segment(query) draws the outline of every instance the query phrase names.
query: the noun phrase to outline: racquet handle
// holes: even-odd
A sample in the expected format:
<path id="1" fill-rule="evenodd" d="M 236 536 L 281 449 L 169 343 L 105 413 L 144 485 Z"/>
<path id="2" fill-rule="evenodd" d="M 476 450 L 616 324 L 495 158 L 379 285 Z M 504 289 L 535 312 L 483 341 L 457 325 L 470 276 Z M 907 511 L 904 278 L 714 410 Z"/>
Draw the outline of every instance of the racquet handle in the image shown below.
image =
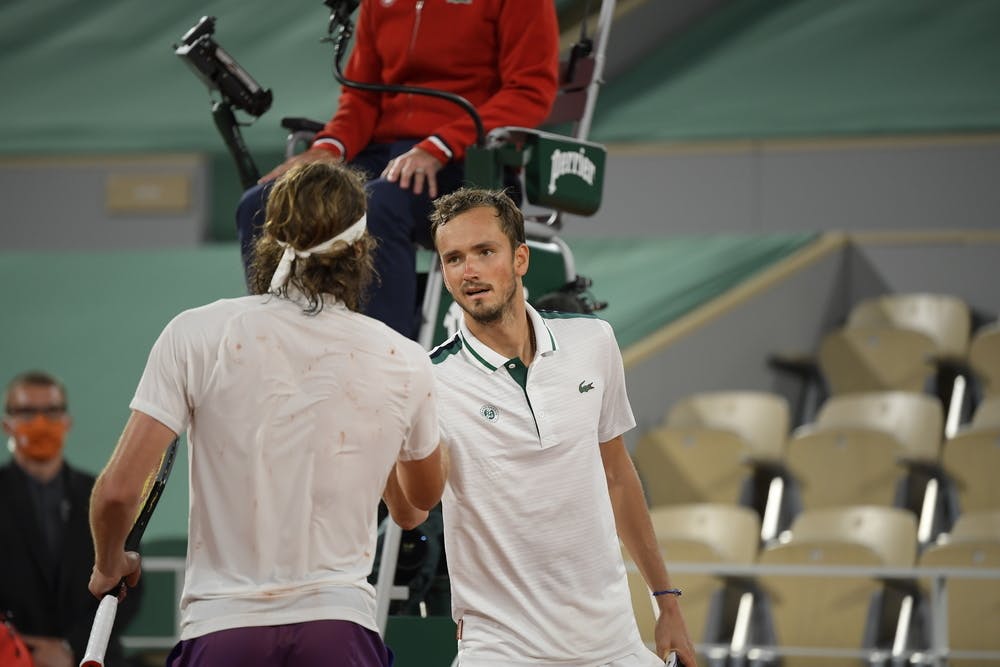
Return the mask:
<path id="1" fill-rule="evenodd" d="M 118 597 L 114 594 L 108 594 L 103 597 L 96 612 L 85 653 L 79 667 L 104 667 L 105 655 L 114 623 L 118 605 Z"/>

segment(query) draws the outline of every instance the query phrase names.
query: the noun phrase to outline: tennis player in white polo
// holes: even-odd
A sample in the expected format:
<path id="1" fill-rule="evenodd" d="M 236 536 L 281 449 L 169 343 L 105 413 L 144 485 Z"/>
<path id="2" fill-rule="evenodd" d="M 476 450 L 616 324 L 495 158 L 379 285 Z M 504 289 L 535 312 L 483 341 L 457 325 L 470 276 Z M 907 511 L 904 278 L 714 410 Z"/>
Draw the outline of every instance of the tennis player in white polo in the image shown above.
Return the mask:
<path id="1" fill-rule="evenodd" d="M 138 555 L 122 550 L 144 479 L 174 436 L 187 431 L 189 447 L 190 511 L 186 569 L 180 609 L 180 640 L 165 663 L 170 667 L 390 667 L 393 658 L 379 635 L 375 617 L 375 592 L 367 580 L 375 558 L 377 506 L 382 495 L 394 519 L 404 526 L 418 525 L 441 498 L 444 476 L 431 366 L 421 346 L 358 311 L 362 296 L 372 276 L 374 240 L 366 233 L 366 195 L 360 174 L 332 162 L 315 162 L 291 169 L 277 181 L 268 202 L 266 227 L 257 245 L 252 296 L 221 300 L 182 313 L 170 322 L 155 343 L 131 405 L 132 413 L 118 446 L 96 484 L 90 510 L 97 560 L 89 590 L 99 596 L 139 570 Z"/>
<path id="2" fill-rule="evenodd" d="M 458 333 L 432 352 L 440 407 L 442 439 L 450 448 L 450 472 L 443 499 L 445 540 L 459 642 L 458 664 L 462 667 L 512 667 L 546 665 L 585 667 L 663 666 L 663 656 L 673 649 L 684 666 L 696 667 L 695 653 L 679 607 L 678 590 L 673 588 L 658 549 L 640 483 L 621 436 L 635 424 L 626 393 L 621 356 L 611 326 L 595 317 L 541 314 L 526 303 L 522 283 L 529 261 L 521 212 L 503 192 L 463 189 L 437 200 L 431 224 L 446 287 L 464 312 Z M 658 603 L 661 612 L 655 631 L 657 656 L 643 645 L 634 619 L 619 538 L 635 561 Z"/>

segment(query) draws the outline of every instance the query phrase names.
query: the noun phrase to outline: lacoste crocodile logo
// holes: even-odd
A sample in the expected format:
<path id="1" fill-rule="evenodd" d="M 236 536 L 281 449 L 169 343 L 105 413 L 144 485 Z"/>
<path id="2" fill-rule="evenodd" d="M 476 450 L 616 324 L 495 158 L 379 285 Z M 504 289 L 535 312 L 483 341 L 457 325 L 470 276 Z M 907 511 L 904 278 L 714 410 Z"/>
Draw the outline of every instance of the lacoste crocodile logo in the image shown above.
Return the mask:
<path id="1" fill-rule="evenodd" d="M 594 389 L 593 382 L 581 381 L 578 388 L 580 393 L 586 393 Z"/>

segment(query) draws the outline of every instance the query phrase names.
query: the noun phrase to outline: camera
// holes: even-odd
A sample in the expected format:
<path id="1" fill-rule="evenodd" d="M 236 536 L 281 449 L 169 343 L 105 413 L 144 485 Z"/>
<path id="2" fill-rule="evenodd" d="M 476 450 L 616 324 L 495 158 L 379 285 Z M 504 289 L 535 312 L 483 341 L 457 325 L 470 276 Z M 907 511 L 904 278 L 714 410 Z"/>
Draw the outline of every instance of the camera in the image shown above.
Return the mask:
<path id="1" fill-rule="evenodd" d="M 218 90 L 225 100 L 235 108 L 240 109 L 256 117 L 260 116 L 270 108 L 273 97 L 270 89 L 264 89 L 223 49 L 212 39 L 215 29 L 215 17 L 203 16 L 196 25 L 185 34 L 180 45 L 174 45 L 175 53 L 187 63 L 202 82 L 211 90 Z"/>

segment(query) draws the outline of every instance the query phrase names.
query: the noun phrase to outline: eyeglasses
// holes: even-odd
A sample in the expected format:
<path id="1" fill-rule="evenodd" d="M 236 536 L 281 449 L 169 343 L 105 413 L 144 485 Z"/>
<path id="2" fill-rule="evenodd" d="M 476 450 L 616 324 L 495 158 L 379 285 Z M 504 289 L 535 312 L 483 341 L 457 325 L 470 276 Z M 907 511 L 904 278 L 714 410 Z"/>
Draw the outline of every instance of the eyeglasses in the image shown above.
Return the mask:
<path id="1" fill-rule="evenodd" d="M 66 405 L 57 405 L 55 406 L 34 407 L 36 406 L 8 407 L 6 411 L 9 416 L 16 418 L 31 419 L 37 415 L 41 415 L 49 419 L 57 419 L 65 415 L 67 407 Z"/>

